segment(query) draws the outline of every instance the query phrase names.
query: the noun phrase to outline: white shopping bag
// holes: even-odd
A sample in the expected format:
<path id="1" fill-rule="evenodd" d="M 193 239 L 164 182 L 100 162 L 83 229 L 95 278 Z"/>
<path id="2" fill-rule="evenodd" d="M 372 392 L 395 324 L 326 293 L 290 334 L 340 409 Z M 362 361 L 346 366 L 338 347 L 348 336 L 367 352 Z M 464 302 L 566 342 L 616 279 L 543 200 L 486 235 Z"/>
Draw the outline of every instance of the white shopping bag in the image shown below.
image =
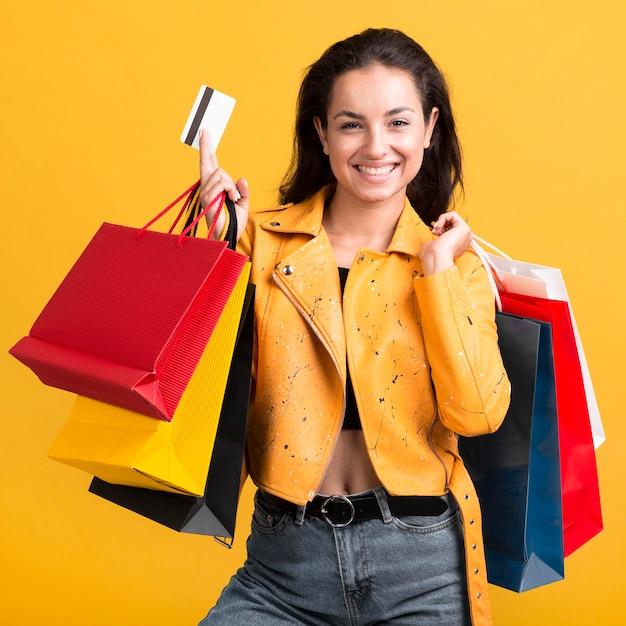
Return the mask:
<path id="1" fill-rule="evenodd" d="M 475 236 L 478 241 L 496 251 L 498 255 L 486 252 L 475 242 L 473 246 L 475 251 L 492 270 L 500 289 L 510 293 L 568 302 L 583 378 L 594 444 L 596 450 L 606 439 L 605 432 L 601 419 L 599 409 L 582 343 L 573 313 L 571 304 L 560 269 L 516 260 L 510 257 L 490 244 Z"/>

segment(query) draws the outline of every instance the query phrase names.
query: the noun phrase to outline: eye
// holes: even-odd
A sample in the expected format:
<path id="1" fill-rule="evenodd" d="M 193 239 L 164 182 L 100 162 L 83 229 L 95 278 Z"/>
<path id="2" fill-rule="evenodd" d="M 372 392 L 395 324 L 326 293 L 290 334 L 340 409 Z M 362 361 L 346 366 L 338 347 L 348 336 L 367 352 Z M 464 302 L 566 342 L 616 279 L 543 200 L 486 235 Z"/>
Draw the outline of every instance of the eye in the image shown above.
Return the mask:
<path id="1" fill-rule="evenodd" d="M 409 125 L 409 122 L 406 120 L 401 119 L 397 120 L 393 120 L 391 123 L 392 126 L 399 127 Z"/>
<path id="2" fill-rule="evenodd" d="M 359 123 L 358 122 L 350 121 L 351 122 L 346 122 L 341 125 L 340 128 L 343 129 L 356 129 L 360 127 Z"/>

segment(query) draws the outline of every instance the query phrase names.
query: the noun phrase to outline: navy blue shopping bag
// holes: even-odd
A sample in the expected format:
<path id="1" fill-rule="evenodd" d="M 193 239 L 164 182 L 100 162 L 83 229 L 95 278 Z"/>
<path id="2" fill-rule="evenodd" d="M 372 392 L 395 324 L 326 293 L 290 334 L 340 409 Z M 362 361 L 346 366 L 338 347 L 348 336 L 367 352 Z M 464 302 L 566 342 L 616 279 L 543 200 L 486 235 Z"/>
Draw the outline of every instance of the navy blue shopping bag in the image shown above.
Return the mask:
<path id="1" fill-rule="evenodd" d="M 488 578 L 490 583 L 518 592 L 522 592 L 564 579 L 564 561 L 559 446 L 551 324 L 498 312 L 497 321 L 500 349 L 512 387 L 511 405 L 503 425 L 494 434 L 460 439 L 459 444 L 461 454 L 473 480 L 481 503 Z"/>

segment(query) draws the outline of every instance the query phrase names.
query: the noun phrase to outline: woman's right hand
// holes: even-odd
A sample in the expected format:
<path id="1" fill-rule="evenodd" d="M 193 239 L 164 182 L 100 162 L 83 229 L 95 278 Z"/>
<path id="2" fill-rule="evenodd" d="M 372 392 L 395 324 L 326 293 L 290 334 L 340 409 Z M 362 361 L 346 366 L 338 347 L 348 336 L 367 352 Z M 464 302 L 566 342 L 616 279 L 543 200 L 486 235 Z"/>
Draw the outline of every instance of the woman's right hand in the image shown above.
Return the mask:
<path id="1" fill-rule="evenodd" d="M 238 241 L 246 226 L 248 217 L 250 191 L 246 180 L 242 177 L 235 183 L 231 177 L 220 167 L 212 147 L 209 133 L 201 130 L 200 139 L 200 188 L 199 195 L 201 206 L 205 207 L 222 192 L 225 192 L 235 205 L 238 229 L 237 236 Z M 212 236 L 216 239 L 223 230 L 225 223 L 225 215 L 223 210 L 218 219 Z M 214 206 L 207 214 L 207 222 L 211 224 L 218 206 Z"/>

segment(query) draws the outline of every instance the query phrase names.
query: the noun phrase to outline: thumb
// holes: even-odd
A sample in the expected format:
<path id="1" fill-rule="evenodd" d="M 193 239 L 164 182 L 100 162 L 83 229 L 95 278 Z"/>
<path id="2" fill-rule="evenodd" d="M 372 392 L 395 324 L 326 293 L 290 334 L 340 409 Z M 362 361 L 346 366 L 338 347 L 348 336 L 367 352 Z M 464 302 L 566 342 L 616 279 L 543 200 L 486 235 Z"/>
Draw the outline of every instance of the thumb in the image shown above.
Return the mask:
<path id="1" fill-rule="evenodd" d="M 238 197 L 234 200 L 237 204 L 243 208 L 247 209 L 249 207 L 250 189 L 248 183 L 246 179 L 242 177 L 237 180 L 236 185 L 236 194 Z"/>

